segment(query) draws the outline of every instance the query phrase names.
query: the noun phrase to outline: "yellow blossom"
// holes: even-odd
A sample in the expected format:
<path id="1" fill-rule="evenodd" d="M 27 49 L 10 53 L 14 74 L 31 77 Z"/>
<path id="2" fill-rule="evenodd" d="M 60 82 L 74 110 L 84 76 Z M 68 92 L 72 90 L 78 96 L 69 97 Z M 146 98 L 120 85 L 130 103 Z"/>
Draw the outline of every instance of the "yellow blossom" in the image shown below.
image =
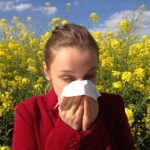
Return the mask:
<path id="1" fill-rule="evenodd" d="M 67 4 L 66 2 L 66 7 L 69 8 L 71 7 L 71 3 L 69 1 Z"/>
<path id="2" fill-rule="evenodd" d="M 131 76 L 131 72 L 123 72 L 122 77 L 121 79 L 126 82 L 130 82 Z"/>
<path id="3" fill-rule="evenodd" d="M 98 22 L 99 18 L 97 14 L 94 12 L 92 14 L 91 12 L 89 16 L 90 18 L 93 22 Z"/>
<path id="4" fill-rule="evenodd" d="M 28 78 L 24 77 L 22 79 L 22 85 L 25 85 L 31 82 L 30 81 Z"/>
<path id="5" fill-rule="evenodd" d="M 34 67 L 30 65 L 27 70 L 32 73 L 37 73 L 37 69 Z"/>
<path id="6" fill-rule="evenodd" d="M 35 90 L 40 91 L 42 87 L 42 85 L 38 83 L 33 86 Z"/>
<path id="7" fill-rule="evenodd" d="M 99 91 L 104 91 L 104 87 L 103 86 L 99 84 L 99 85 L 96 86 Z"/>
<path id="8" fill-rule="evenodd" d="M 53 18 L 52 20 L 52 24 L 58 25 L 61 19 L 59 18 Z"/>
<path id="9" fill-rule="evenodd" d="M 51 3 L 50 2 L 46 2 L 45 5 L 46 7 L 50 7 L 51 5 Z"/>
<path id="10" fill-rule="evenodd" d="M 132 126 L 132 125 L 134 121 L 134 114 L 132 110 L 133 109 L 125 108 L 125 112 L 127 116 L 128 120 L 130 126 Z"/>
<path id="11" fill-rule="evenodd" d="M 120 42 L 116 39 L 112 39 L 114 40 L 111 40 L 111 46 L 115 49 L 116 49 L 120 46 Z"/>
<path id="12" fill-rule="evenodd" d="M 117 77 L 118 77 L 122 74 L 121 73 L 120 71 L 112 70 L 111 74 L 112 72 L 112 76 Z"/>
<path id="13" fill-rule="evenodd" d="M 118 82 L 113 82 L 113 88 L 117 89 L 121 89 L 122 87 L 122 85 L 120 81 L 116 81 Z"/>
<path id="14" fill-rule="evenodd" d="M 10 147 L 6 146 L 0 146 L 0 150 L 10 150 Z"/>
<path id="15" fill-rule="evenodd" d="M 135 69 L 133 73 L 133 77 L 137 80 L 142 80 L 144 78 L 145 72 L 144 74 L 144 69 L 142 68 L 138 68 L 136 69 Z"/>
<path id="16" fill-rule="evenodd" d="M 147 35 L 143 35 L 142 38 L 144 41 L 148 40 L 149 39 Z"/>
<path id="17" fill-rule="evenodd" d="M 99 59 L 101 60 L 101 67 L 106 67 L 110 68 L 113 67 L 113 59 L 111 57 L 107 57 L 105 58 L 101 59 L 103 58 Z"/>
<path id="18" fill-rule="evenodd" d="M 21 23 L 18 23 L 16 24 L 17 28 L 23 28 L 25 26 Z"/>
<path id="19" fill-rule="evenodd" d="M 3 17 L 0 21 L 0 25 L 7 25 L 8 23 L 8 21 L 4 18 Z"/>
<path id="20" fill-rule="evenodd" d="M 43 57 L 43 51 L 38 51 L 37 54 L 38 57 L 41 58 Z"/>
<path id="21" fill-rule="evenodd" d="M 147 107 L 147 114 L 145 118 L 146 127 L 149 131 L 150 133 L 150 104 L 148 104 Z"/>
<path id="22" fill-rule="evenodd" d="M 130 25 L 128 21 L 124 19 L 124 20 L 121 21 L 119 25 L 120 32 L 121 31 L 126 32 L 130 31 Z"/>
<path id="23" fill-rule="evenodd" d="M 145 86 L 141 83 L 138 81 L 134 81 L 132 85 L 133 85 L 134 89 L 137 89 L 135 90 L 139 91 L 143 93 L 145 90 Z"/>
<path id="24" fill-rule="evenodd" d="M 140 7 L 140 10 L 143 11 L 145 10 L 145 5 L 143 3 Z"/>
<path id="25" fill-rule="evenodd" d="M 1 118 L 3 114 L 3 110 L 1 106 L 0 107 L 0 116 Z"/>
<path id="26" fill-rule="evenodd" d="M 68 24 L 68 21 L 66 20 L 62 20 L 61 24 L 64 25 Z"/>
<path id="27" fill-rule="evenodd" d="M 113 34 L 113 32 L 109 31 L 107 31 L 106 34 L 108 36 L 112 36 Z"/>
<path id="28" fill-rule="evenodd" d="M 101 34 L 102 33 L 98 31 L 96 32 L 92 32 L 93 37 L 98 41 L 99 39 L 100 41 Z"/>
<path id="29" fill-rule="evenodd" d="M 27 21 L 30 22 L 32 21 L 32 17 L 27 17 Z"/>
<path id="30" fill-rule="evenodd" d="M 13 16 L 12 19 L 12 20 L 16 22 L 20 20 L 19 19 L 17 16 Z"/>

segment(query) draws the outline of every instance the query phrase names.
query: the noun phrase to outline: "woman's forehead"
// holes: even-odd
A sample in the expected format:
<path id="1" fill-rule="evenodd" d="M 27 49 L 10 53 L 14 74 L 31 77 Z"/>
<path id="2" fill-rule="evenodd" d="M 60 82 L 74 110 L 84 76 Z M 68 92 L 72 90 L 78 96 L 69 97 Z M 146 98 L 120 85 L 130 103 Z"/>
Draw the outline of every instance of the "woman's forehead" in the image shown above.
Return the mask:
<path id="1" fill-rule="evenodd" d="M 58 72 L 70 73 L 79 72 L 86 72 L 94 68 L 96 69 L 97 65 L 97 58 L 96 54 L 84 52 L 80 52 L 79 50 L 72 48 L 64 48 L 60 50 L 55 55 L 55 57 L 51 65 L 51 69 L 52 69 Z"/>

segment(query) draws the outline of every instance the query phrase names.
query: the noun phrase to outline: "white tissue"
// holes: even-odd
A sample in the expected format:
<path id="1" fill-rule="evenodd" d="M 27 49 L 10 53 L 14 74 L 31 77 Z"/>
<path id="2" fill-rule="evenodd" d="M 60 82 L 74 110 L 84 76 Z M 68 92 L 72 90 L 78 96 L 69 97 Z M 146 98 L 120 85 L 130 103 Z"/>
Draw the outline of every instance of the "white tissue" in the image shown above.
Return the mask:
<path id="1" fill-rule="evenodd" d="M 85 95 L 90 97 L 94 99 L 95 100 L 97 100 L 98 97 L 102 95 L 97 91 L 97 90 L 94 84 L 89 80 L 78 80 L 74 81 L 65 86 L 62 92 L 61 97 L 65 97 L 78 96 Z"/>

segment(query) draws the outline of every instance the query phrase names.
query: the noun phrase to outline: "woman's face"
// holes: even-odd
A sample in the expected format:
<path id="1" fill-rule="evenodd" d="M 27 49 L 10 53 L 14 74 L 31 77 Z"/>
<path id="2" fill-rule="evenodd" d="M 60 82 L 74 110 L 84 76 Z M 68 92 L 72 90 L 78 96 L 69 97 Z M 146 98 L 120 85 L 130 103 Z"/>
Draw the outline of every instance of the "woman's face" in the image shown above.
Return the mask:
<path id="1" fill-rule="evenodd" d="M 89 51 L 82 52 L 76 48 L 66 47 L 62 48 L 60 48 L 54 55 L 54 59 L 52 63 L 50 64 L 50 68 L 48 69 L 46 77 L 50 80 L 57 95 L 59 99 L 59 96 L 60 98 L 63 89 L 66 85 L 75 80 L 90 80 L 94 83 L 96 84 L 96 80 L 97 62 L 97 57 L 96 53 Z"/>

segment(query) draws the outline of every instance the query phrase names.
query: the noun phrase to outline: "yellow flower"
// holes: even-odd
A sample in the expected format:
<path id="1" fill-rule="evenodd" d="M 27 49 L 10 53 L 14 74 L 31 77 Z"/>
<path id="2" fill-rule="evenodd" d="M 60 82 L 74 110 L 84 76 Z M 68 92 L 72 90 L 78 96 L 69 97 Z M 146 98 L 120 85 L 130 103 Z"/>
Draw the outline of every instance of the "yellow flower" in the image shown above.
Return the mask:
<path id="1" fill-rule="evenodd" d="M 115 49 L 116 49 L 120 46 L 120 42 L 116 39 L 112 39 L 114 40 L 111 40 L 111 46 Z"/>
<path id="2" fill-rule="evenodd" d="M 113 67 L 113 62 L 112 57 L 107 57 L 105 58 L 100 58 L 101 62 L 101 66 L 104 67 L 110 68 Z"/>
<path id="3" fill-rule="evenodd" d="M 18 23 L 16 24 L 17 28 L 23 28 L 25 26 L 21 23 Z"/>
<path id="4" fill-rule="evenodd" d="M 38 91 L 40 91 L 42 88 L 42 84 L 37 83 L 37 84 L 34 85 L 33 88 Z"/>
<path id="5" fill-rule="evenodd" d="M 117 77 L 119 77 L 121 74 L 121 72 L 113 70 L 112 70 L 111 74 L 112 72 L 112 76 Z"/>
<path id="6" fill-rule="evenodd" d="M 0 150 L 9 150 L 11 149 L 7 146 L 0 146 Z"/>
<path id="7" fill-rule="evenodd" d="M 134 83 L 133 81 L 133 86 L 136 90 L 141 92 L 145 92 L 145 86 L 139 82 L 135 81 Z"/>
<path id="8" fill-rule="evenodd" d="M 140 54 L 142 49 L 143 49 L 143 44 L 139 43 L 136 43 L 130 46 L 128 55 L 129 55 L 132 60 L 133 57 L 137 57 L 137 53 Z"/>
<path id="9" fill-rule="evenodd" d="M 147 114 L 145 119 L 146 127 L 149 131 L 150 133 L 150 104 L 148 104 L 147 110 Z"/>
<path id="10" fill-rule="evenodd" d="M 123 81 L 130 82 L 131 76 L 131 72 L 125 72 L 122 74 L 122 78 L 121 78 Z"/>
<path id="11" fill-rule="evenodd" d="M 43 51 L 38 51 L 37 54 L 38 57 L 41 58 L 43 57 Z"/>
<path id="12" fill-rule="evenodd" d="M 119 25 L 119 27 L 120 31 L 125 32 L 131 31 L 130 30 L 130 25 L 128 21 L 124 19 L 124 20 L 121 21 Z"/>
<path id="13" fill-rule="evenodd" d="M 89 15 L 90 19 L 94 22 L 98 22 L 99 18 L 97 14 L 94 12 Z"/>
<path id="14" fill-rule="evenodd" d="M 32 17 L 27 17 L 27 21 L 30 22 L 32 21 Z"/>
<path id="15" fill-rule="evenodd" d="M 136 69 L 135 69 L 133 73 L 133 77 L 137 80 L 142 80 L 144 78 L 145 72 L 144 74 L 144 69 L 142 68 L 138 68 Z"/>
<path id="16" fill-rule="evenodd" d="M 34 67 L 30 65 L 27 70 L 32 73 L 37 73 L 37 69 Z"/>
<path id="17" fill-rule="evenodd" d="M 103 86 L 99 84 L 99 85 L 96 86 L 99 91 L 104 91 L 104 87 Z"/>
<path id="18" fill-rule="evenodd" d="M 30 83 L 30 79 L 29 79 L 25 77 L 23 78 L 22 79 L 22 85 L 28 85 L 26 84 Z"/>
<path id="19" fill-rule="evenodd" d="M 108 36 L 112 36 L 113 34 L 113 32 L 109 31 L 107 31 L 106 34 Z"/>
<path id="20" fill-rule="evenodd" d="M 16 43 L 12 43 L 10 42 L 8 46 L 10 49 L 16 49 L 14 50 L 18 49 L 19 45 Z"/>
<path id="21" fill-rule="evenodd" d="M 13 15 L 12 20 L 16 22 L 19 21 L 19 18 L 15 16 L 14 17 Z"/>
<path id="22" fill-rule="evenodd" d="M 52 20 L 52 24 L 58 25 L 61 19 L 59 18 L 53 18 Z"/>
<path id="23" fill-rule="evenodd" d="M 8 23 L 8 21 L 4 18 L 3 17 L 0 21 L 0 25 L 7 25 Z"/>
<path id="24" fill-rule="evenodd" d="M 64 25 L 68 24 L 68 21 L 66 20 L 62 20 L 61 24 Z"/>
<path id="25" fill-rule="evenodd" d="M 133 109 L 125 108 L 125 112 L 127 116 L 128 120 L 130 126 L 132 126 L 132 125 L 134 121 L 134 114 L 132 110 Z"/>
<path id="26" fill-rule="evenodd" d="M 101 36 L 101 32 L 97 31 L 98 32 L 92 32 L 93 37 L 98 41 L 99 41 Z"/>
<path id="27" fill-rule="evenodd" d="M 6 56 L 5 52 L 0 49 L 0 55 L 1 57 L 5 57 Z"/>
<path id="28" fill-rule="evenodd" d="M 143 35 L 142 38 L 145 42 L 146 41 L 149 39 L 147 35 Z"/>
<path id="29" fill-rule="evenodd" d="M 116 81 L 118 82 L 113 82 L 113 88 L 117 89 L 121 89 L 122 87 L 122 85 L 120 81 Z"/>
<path id="30" fill-rule="evenodd" d="M 28 58 L 27 61 L 28 64 L 31 65 L 35 65 L 35 60 L 31 58 Z"/>
<path id="31" fill-rule="evenodd" d="M 3 110 L 1 106 L 0 107 L 0 116 L 1 118 L 3 114 Z"/>
<path id="32" fill-rule="evenodd" d="M 50 7 L 51 5 L 51 3 L 50 2 L 46 2 L 45 5 L 46 7 Z"/>
<path id="33" fill-rule="evenodd" d="M 69 8 L 71 7 L 71 3 L 69 1 L 67 4 L 66 2 L 66 7 Z"/>
<path id="34" fill-rule="evenodd" d="M 143 3 L 140 7 L 140 10 L 143 11 L 145 10 L 145 5 Z"/>

